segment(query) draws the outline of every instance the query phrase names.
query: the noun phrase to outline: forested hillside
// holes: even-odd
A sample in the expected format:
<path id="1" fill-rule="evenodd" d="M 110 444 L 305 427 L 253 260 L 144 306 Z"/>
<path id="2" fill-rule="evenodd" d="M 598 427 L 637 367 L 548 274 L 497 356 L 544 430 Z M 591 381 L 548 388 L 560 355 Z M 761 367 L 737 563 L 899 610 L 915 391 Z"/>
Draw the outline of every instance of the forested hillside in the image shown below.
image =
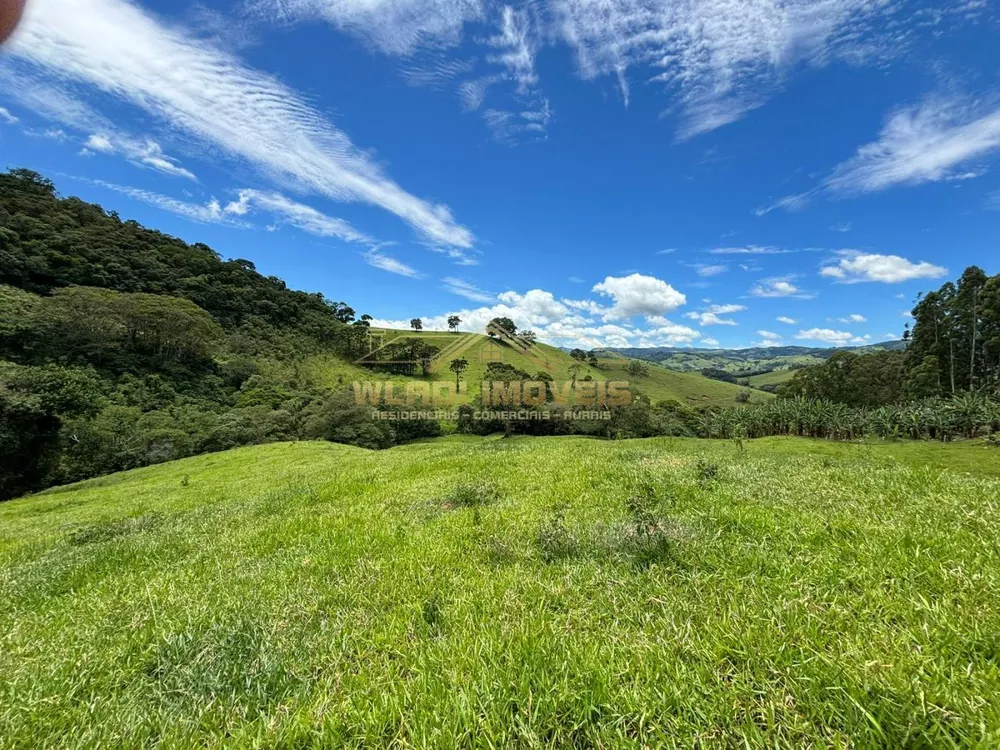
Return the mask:
<path id="1" fill-rule="evenodd" d="M 288 288 L 279 278 L 262 276 L 248 260 L 225 260 L 205 244 L 188 244 L 75 198 L 59 199 L 51 182 L 31 171 L 16 170 L 0 175 L 0 499 L 52 484 L 234 446 L 305 437 L 325 437 L 379 448 L 438 427 L 421 423 L 391 427 L 366 420 L 346 393 L 338 393 L 303 362 L 306 354 L 327 355 L 335 360 L 361 351 L 368 327 L 348 305 Z"/>

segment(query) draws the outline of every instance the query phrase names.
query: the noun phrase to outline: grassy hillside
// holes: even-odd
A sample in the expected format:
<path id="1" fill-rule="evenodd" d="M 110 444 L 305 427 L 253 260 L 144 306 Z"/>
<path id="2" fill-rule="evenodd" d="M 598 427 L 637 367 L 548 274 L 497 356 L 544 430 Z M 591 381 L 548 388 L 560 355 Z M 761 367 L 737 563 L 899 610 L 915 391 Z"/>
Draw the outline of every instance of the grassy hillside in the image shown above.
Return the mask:
<path id="1" fill-rule="evenodd" d="M 674 400 L 690 407 L 731 406 L 736 404 L 736 398 L 745 388 L 709 379 L 698 373 L 679 373 L 649 364 L 647 376 L 636 378 L 628 374 L 628 366 L 633 360 L 617 353 L 602 354 L 597 368 L 573 359 L 566 351 L 541 343 L 536 343 L 526 352 L 481 334 L 401 331 L 389 329 L 373 329 L 375 336 L 383 336 L 386 342 L 415 337 L 441 349 L 441 354 L 433 361 L 431 375 L 422 379 L 441 380 L 455 377 L 448 369 L 451 360 L 461 357 L 469 361 L 469 367 L 463 376 L 473 397 L 479 392 L 479 384 L 486 376 L 487 365 L 491 362 L 502 362 L 533 375 L 544 371 L 557 380 L 569 380 L 570 366 L 579 366 L 578 378 L 592 377 L 596 380 L 622 380 L 632 382 L 635 388 L 655 401 Z M 770 394 L 754 393 L 752 399 L 759 401 L 771 398 Z"/>
<path id="2" fill-rule="evenodd" d="M 629 375 L 628 366 L 631 360 L 625 359 L 600 359 L 603 377 L 630 381 L 635 389 L 648 396 L 655 402 L 662 400 L 675 400 L 689 407 L 710 407 L 735 406 L 737 397 L 748 389 L 732 384 L 707 378 L 699 373 L 677 372 L 652 364 L 648 365 L 648 375 L 636 378 Z M 773 398 L 771 394 L 755 391 L 750 395 L 753 403 L 765 401 Z"/>
<path id="3" fill-rule="evenodd" d="M 780 385 L 791 379 L 797 371 L 792 369 L 781 369 L 759 375 L 752 376 L 748 379 L 751 385 L 756 388 L 766 385 Z"/>
<path id="4" fill-rule="evenodd" d="M 452 438 L 373 452 L 325 443 L 274 444 L 193 458 L 99 479 L 0 505 L 0 745 L 7 747 L 402 747 L 829 746 L 890 747 L 996 746 L 1000 741 L 1000 668 L 997 663 L 1000 478 L 942 470 L 944 464 L 997 467 L 977 444 L 857 446 L 786 439 L 752 442 L 742 452 L 734 444 L 664 439 L 610 443 L 577 438 L 504 440 Z"/>
<path id="5" fill-rule="evenodd" d="M 817 348 L 792 346 L 782 347 L 757 347 L 746 349 L 705 349 L 666 347 L 620 349 L 615 351 L 626 356 L 657 362 L 670 369 L 681 371 L 699 371 L 710 368 L 722 370 L 736 375 L 761 369 L 777 369 L 797 365 L 809 366 L 822 364 L 839 351 L 853 351 L 859 353 L 878 351 L 895 351 L 905 349 L 907 344 L 902 341 L 890 341 L 878 344 L 859 347 L 829 348 Z"/>

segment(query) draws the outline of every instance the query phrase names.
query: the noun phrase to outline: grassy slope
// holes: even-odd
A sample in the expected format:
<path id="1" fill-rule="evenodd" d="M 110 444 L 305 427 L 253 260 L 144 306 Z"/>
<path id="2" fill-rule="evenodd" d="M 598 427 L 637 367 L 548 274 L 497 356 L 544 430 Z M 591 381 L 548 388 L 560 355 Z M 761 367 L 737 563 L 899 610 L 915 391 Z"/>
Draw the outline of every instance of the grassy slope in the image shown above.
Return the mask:
<path id="1" fill-rule="evenodd" d="M 623 359 L 601 359 L 602 377 L 615 380 L 628 380 L 641 392 L 649 396 L 653 401 L 668 400 L 675 400 L 690 407 L 729 406 L 737 406 L 736 397 L 747 389 L 730 383 L 709 379 L 698 373 L 677 372 L 649 363 L 647 377 L 633 378 L 626 371 L 631 360 Z M 774 396 L 763 392 L 754 392 L 750 395 L 753 403 L 769 400 Z"/>
<path id="2" fill-rule="evenodd" d="M 0 740 L 4 747 L 79 746 L 383 746 L 621 746 L 639 741 L 654 746 L 940 746 L 1000 743 L 1000 666 L 997 662 L 1000 480 L 941 470 L 939 463 L 982 469 L 998 463 L 976 445 L 840 445 L 794 440 L 748 442 L 745 454 L 733 444 L 664 439 L 611 443 L 577 438 L 504 440 L 453 438 L 405 446 L 381 453 L 322 443 L 278 444 L 198 457 L 109 477 L 0 506 Z M 661 499 L 658 554 L 639 557 L 635 536 L 624 530 L 626 500 L 641 478 L 652 483 Z M 500 499 L 477 512 L 449 503 L 457 483 L 470 478 L 494 482 Z M 537 541 L 556 504 L 565 503 L 566 536 L 550 525 L 543 547 Z M 717 480 L 699 483 L 698 459 L 719 465 Z M 563 549 L 565 556 L 546 562 L 541 550 Z"/>
<path id="3" fill-rule="evenodd" d="M 750 377 L 749 380 L 752 386 L 757 387 L 765 385 L 779 385 L 788 381 L 794 376 L 797 370 L 786 369 L 782 370 L 777 370 L 767 373 Z"/>

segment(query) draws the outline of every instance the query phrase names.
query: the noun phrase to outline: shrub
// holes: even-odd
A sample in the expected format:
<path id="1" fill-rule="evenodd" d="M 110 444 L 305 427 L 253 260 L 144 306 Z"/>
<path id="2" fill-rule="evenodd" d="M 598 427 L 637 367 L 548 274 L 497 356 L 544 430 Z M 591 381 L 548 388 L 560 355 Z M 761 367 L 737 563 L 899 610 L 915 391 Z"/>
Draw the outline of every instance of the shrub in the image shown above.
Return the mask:
<path id="1" fill-rule="evenodd" d="M 453 507 L 478 508 L 491 504 L 499 499 L 499 492 L 494 482 L 488 479 L 462 480 L 450 493 L 446 502 Z"/>
<path id="2" fill-rule="evenodd" d="M 537 544 L 543 559 L 547 562 L 552 562 L 573 555 L 578 547 L 578 541 L 573 533 L 566 524 L 565 515 L 566 507 L 562 505 L 554 507 L 552 516 L 540 526 L 537 537 Z"/>
<path id="3" fill-rule="evenodd" d="M 695 466 L 696 476 L 700 485 L 704 487 L 714 482 L 719 478 L 720 468 L 718 464 L 707 460 L 700 457 L 696 462 Z"/>

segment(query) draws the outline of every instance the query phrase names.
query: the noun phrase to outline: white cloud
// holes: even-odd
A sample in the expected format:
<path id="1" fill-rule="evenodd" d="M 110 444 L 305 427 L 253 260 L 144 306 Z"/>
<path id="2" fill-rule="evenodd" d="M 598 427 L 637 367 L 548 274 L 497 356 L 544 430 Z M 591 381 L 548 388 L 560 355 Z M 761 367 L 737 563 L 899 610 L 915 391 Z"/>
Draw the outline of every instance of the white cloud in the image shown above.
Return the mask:
<path id="1" fill-rule="evenodd" d="M 912 185 L 943 180 L 975 176 L 978 170 L 969 170 L 970 164 L 1000 148 L 1000 108 L 989 109 L 957 98 L 934 98 L 914 107 L 898 111 L 889 118 L 877 141 L 862 146 L 852 158 L 838 166 L 824 182 L 825 188 L 835 193 L 859 193 L 879 191 L 897 185 Z"/>
<path id="2" fill-rule="evenodd" d="M 709 254 L 720 255 L 765 255 L 788 254 L 796 251 L 779 249 L 774 247 L 766 246 L 751 246 L 742 247 L 722 247 L 709 250 Z"/>
<path id="3" fill-rule="evenodd" d="M 16 124 L 21 120 L 12 114 L 9 110 L 3 107 L 0 107 L 0 122 L 11 125 Z"/>
<path id="4" fill-rule="evenodd" d="M 129 186 L 123 186 L 99 180 L 92 180 L 93 184 L 121 193 L 131 198 L 183 217 L 195 222 L 209 224 L 226 224 L 246 228 L 248 225 L 241 221 L 233 218 L 224 211 L 219 201 L 213 198 L 205 204 L 177 200 L 161 194 Z"/>
<path id="5" fill-rule="evenodd" d="M 778 278 L 764 279 L 750 289 L 750 296 L 765 298 L 786 298 L 811 299 L 813 295 L 802 290 L 793 283 L 792 277 L 776 277 Z"/>
<path id="6" fill-rule="evenodd" d="M 737 322 L 731 319 L 720 318 L 717 314 L 708 312 L 699 313 L 697 312 L 690 312 L 685 315 L 686 318 L 693 320 L 698 321 L 701 326 L 722 325 L 736 326 Z"/>
<path id="7" fill-rule="evenodd" d="M 764 330 L 758 330 L 757 334 L 761 336 L 761 340 L 752 343 L 752 346 L 766 348 L 783 346 L 783 338 L 780 334 Z"/>
<path id="8" fill-rule="evenodd" d="M 284 22 L 299 20 L 323 19 L 344 31 L 356 36 L 383 53 L 395 55 L 409 55 L 420 45 L 449 46 L 459 42 L 464 23 L 481 18 L 484 12 L 483 5 L 477 0 L 249 0 L 248 7 L 254 12 L 269 19 Z"/>
<path id="9" fill-rule="evenodd" d="M 495 301 L 495 295 L 484 291 L 480 289 L 472 283 L 465 280 L 452 277 L 447 277 L 442 280 L 445 288 L 454 294 L 476 302 L 489 303 Z"/>
<path id="10" fill-rule="evenodd" d="M 728 266 L 724 265 L 703 265 L 705 264 L 695 266 L 697 274 L 702 277 L 712 277 L 724 273 L 728 271 Z"/>
<path id="11" fill-rule="evenodd" d="M 799 211 L 808 205 L 812 195 L 812 190 L 807 192 L 785 196 L 778 199 L 772 203 L 758 208 L 754 210 L 754 214 L 759 217 L 766 215 L 776 210 L 781 209 L 791 212 Z"/>
<path id="12" fill-rule="evenodd" d="M 605 320 L 623 320 L 637 315 L 652 316 L 660 315 L 674 310 L 686 303 L 686 296 L 676 290 L 666 282 L 657 278 L 634 273 L 625 277 L 608 277 L 602 282 L 593 287 L 593 291 L 611 297 L 614 304 L 605 315 Z"/>
<path id="13" fill-rule="evenodd" d="M 351 224 L 341 219 L 324 214 L 311 207 L 292 200 L 276 192 L 259 191 L 252 189 L 239 190 L 239 200 L 228 204 L 225 208 L 226 213 L 237 216 L 245 216 L 254 209 L 262 210 L 279 216 L 281 221 L 315 236 L 336 238 L 349 242 L 373 246 L 378 245 L 377 241 L 354 228 Z"/>
<path id="14" fill-rule="evenodd" d="M 127 160 L 136 165 L 148 167 L 167 175 L 181 177 L 197 182 L 196 175 L 179 165 L 177 160 L 165 154 L 161 146 L 152 139 L 136 139 L 117 133 L 94 133 L 89 136 L 84 145 L 84 153 L 97 152 L 110 155 L 121 153 Z"/>
<path id="15" fill-rule="evenodd" d="M 712 348 L 719 348 L 720 343 L 717 339 L 711 338 L 700 339 L 699 343 L 705 346 Z"/>
<path id="16" fill-rule="evenodd" d="M 799 340 L 820 342 L 834 346 L 863 345 L 869 342 L 871 338 L 870 336 L 860 337 L 852 333 L 845 331 L 840 331 L 829 329 L 814 328 L 812 329 L 799 331 L 795 338 Z"/>
<path id="17" fill-rule="evenodd" d="M 876 282 L 895 283 L 918 279 L 930 279 L 941 278 L 948 273 L 947 269 L 927 262 L 912 262 L 899 256 L 865 253 L 854 251 L 839 251 L 840 260 L 825 266 L 819 271 L 822 276 L 835 279 L 842 283 Z"/>
<path id="18" fill-rule="evenodd" d="M 821 65 L 839 57 L 853 61 L 867 57 L 869 53 L 890 54 L 894 45 L 885 38 L 879 46 L 865 46 L 859 39 L 887 20 L 880 14 L 894 7 L 883 0 L 827 0 L 818 3 L 807 0 L 750 0 L 744 3 L 731 0 L 550 0 L 561 36 L 575 51 L 580 72 L 586 79 L 608 74 L 622 80 L 631 66 L 650 65 L 661 71 L 653 80 L 673 89 L 682 114 L 680 137 L 687 137 L 733 122 L 761 104 L 781 86 L 784 73 L 799 62 Z"/>
<path id="19" fill-rule="evenodd" d="M 455 221 L 447 207 L 418 199 L 391 180 L 369 154 L 361 150 L 295 92 L 271 76 L 256 71 L 208 41 L 195 39 L 182 31 L 162 25 L 147 12 L 123 0 L 48 0 L 30 5 L 18 35 L 6 52 L 17 61 L 14 79 L 22 91 L 54 80 L 87 85 L 92 93 L 101 92 L 137 106 L 173 130 L 181 131 L 203 142 L 206 149 L 254 164 L 260 171 L 298 189 L 335 200 L 364 202 L 398 215 L 431 243 L 469 249 L 475 241 L 471 232 Z M 352 4 L 362 14 L 369 12 L 396 13 L 400 6 L 389 2 Z M 411 23 L 414 35 L 432 21 Z"/>
<path id="20" fill-rule="evenodd" d="M 790 317 L 785 316 L 781 316 L 775 319 L 779 322 L 790 325 L 795 325 L 799 322 L 797 320 Z"/>
<path id="21" fill-rule="evenodd" d="M 376 250 L 370 250 L 364 253 L 364 257 L 367 263 L 376 268 L 392 273 L 412 278 L 421 278 L 423 275 L 411 267 L 399 261 Z"/>
<path id="22" fill-rule="evenodd" d="M 844 233 L 851 231 L 852 225 L 850 221 L 842 221 L 830 226 L 830 230 L 839 232 Z"/>
<path id="23" fill-rule="evenodd" d="M 732 304 L 724 305 L 720 305 L 716 304 L 711 306 L 700 312 L 692 312 L 685 314 L 685 317 L 692 320 L 698 321 L 701 326 L 720 325 L 734 326 L 738 325 L 735 320 L 719 317 L 725 315 L 746 311 L 746 306 Z"/>
<path id="24" fill-rule="evenodd" d="M 843 323 L 852 323 L 859 324 L 868 322 L 867 318 L 859 314 L 852 314 L 845 317 L 837 318 L 837 321 Z"/>

